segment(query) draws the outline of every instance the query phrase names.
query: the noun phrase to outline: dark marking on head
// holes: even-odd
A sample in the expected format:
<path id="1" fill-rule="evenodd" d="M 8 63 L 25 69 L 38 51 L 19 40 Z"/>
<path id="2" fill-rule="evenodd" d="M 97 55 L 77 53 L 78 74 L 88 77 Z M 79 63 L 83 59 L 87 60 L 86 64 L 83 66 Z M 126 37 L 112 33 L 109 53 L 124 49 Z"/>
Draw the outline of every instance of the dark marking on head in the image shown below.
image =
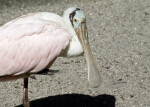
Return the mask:
<path id="1" fill-rule="evenodd" d="M 80 8 L 76 8 L 76 10 L 74 11 L 81 10 Z"/>
<path id="2" fill-rule="evenodd" d="M 76 8 L 69 16 L 69 18 L 71 22 L 71 23 L 73 27 L 73 18 L 75 15 L 77 10 L 82 10 L 80 8 Z"/>

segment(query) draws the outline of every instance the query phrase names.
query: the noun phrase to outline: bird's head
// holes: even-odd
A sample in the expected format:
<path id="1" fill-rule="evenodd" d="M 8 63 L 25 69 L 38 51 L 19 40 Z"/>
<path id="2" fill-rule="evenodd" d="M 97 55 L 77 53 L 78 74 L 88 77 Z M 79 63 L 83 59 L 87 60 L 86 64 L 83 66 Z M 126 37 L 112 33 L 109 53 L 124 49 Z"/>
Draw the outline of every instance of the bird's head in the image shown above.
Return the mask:
<path id="1" fill-rule="evenodd" d="M 97 66 L 96 64 L 97 64 L 93 57 L 89 44 L 88 38 L 88 34 L 86 24 L 86 19 L 84 13 L 80 8 L 76 7 L 71 7 L 69 8 L 65 11 L 63 16 L 65 19 L 69 19 L 68 22 L 68 24 L 69 22 L 71 27 L 72 25 L 72 27 L 76 33 L 84 51 L 84 54 L 86 58 L 88 66 L 88 78 L 90 85 L 94 87 L 98 87 L 100 85 L 101 81 L 100 71 Z"/>

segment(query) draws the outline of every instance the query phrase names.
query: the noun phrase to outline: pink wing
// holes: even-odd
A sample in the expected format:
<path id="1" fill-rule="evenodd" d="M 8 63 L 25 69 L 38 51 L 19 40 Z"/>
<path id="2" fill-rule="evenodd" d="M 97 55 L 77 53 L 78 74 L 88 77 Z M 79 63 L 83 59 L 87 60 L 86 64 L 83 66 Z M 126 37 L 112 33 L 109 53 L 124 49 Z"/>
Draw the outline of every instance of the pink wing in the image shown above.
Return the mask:
<path id="1" fill-rule="evenodd" d="M 22 23 L 24 24 L 17 23 L 17 20 L 15 20 L 0 28 L 0 76 L 13 75 L 18 75 L 22 74 L 38 72 L 45 68 L 53 62 L 62 52 L 68 45 L 70 40 L 70 35 L 65 29 L 61 28 L 59 28 L 55 22 L 52 22 L 48 21 L 47 23 L 43 23 L 40 21 L 33 21 L 29 23 Z M 26 17 L 22 18 L 25 22 Z"/>

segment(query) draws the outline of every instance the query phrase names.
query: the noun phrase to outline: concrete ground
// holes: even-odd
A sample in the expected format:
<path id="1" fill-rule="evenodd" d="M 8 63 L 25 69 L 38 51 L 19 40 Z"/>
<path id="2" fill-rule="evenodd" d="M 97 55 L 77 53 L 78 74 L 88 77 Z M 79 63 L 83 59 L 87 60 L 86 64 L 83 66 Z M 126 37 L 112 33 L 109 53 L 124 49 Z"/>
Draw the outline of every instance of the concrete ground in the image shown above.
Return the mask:
<path id="1" fill-rule="evenodd" d="M 86 62 L 83 56 L 75 58 L 58 58 L 50 69 L 59 70 L 59 71 L 53 75 L 47 75 L 43 76 L 39 75 L 36 76 L 37 80 L 31 79 L 29 81 L 29 98 L 31 102 L 31 107 L 76 107 L 150 107 L 150 0 L 72 0 L 31 0 L 33 1 L 27 0 L 26 2 L 23 0 L 0 0 L 0 24 L 1 26 L 5 23 L 21 15 L 34 12 L 40 12 L 44 11 L 57 13 L 57 14 L 61 15 L 63 11 L 67 8 L 71 6 L 77 6 L 83 9 L 86 15 L 87 19 L 87 25 L 89 34 L 90 44 L 95 58 L 101 71 L 103 83 L 100 88 L 92 88 L 89 84 L 87 80 L 87 67 Z M 18 80 L 9 82 L 0 82 L 0 107 L 15 107 L 13 106 L 21 107 L 22 105 L 23 79 Z"/>

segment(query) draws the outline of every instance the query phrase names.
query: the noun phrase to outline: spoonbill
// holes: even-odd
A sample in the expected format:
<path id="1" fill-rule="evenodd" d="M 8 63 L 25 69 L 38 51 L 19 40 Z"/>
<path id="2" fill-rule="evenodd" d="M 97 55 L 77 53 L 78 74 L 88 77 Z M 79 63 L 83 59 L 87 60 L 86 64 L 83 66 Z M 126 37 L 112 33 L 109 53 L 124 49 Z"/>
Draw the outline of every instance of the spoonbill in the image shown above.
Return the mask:
<path id="1" fill-rule="evenodd" d="M 94 59 L 89 45 L 87 28 L 86 25 L 86 20 L 85 16 L 83 12 L 80 8 L 76 7 L 71 7 L 66 10 L 62 16 L 52 13 L 46 12 L 30 13 L 17 18 L 3 25 L 0 29 L 0 81 L 8 81 L 17 79 L 24 78 L 23 102 L 24 107 L 29 107 L 30 105 L 28 98 L 28 79 L 31 74 L 35 74 L 43 70 L 43 69 L 50 68 L 56 58 L 60 56 L 67 57 L 82 55 L 84 54 L 86 58 L 88 67 L 88 78 L 89 84 L 93 87 L 98 87 L 101 82 L 100 70 L 98 68 Z"/>

